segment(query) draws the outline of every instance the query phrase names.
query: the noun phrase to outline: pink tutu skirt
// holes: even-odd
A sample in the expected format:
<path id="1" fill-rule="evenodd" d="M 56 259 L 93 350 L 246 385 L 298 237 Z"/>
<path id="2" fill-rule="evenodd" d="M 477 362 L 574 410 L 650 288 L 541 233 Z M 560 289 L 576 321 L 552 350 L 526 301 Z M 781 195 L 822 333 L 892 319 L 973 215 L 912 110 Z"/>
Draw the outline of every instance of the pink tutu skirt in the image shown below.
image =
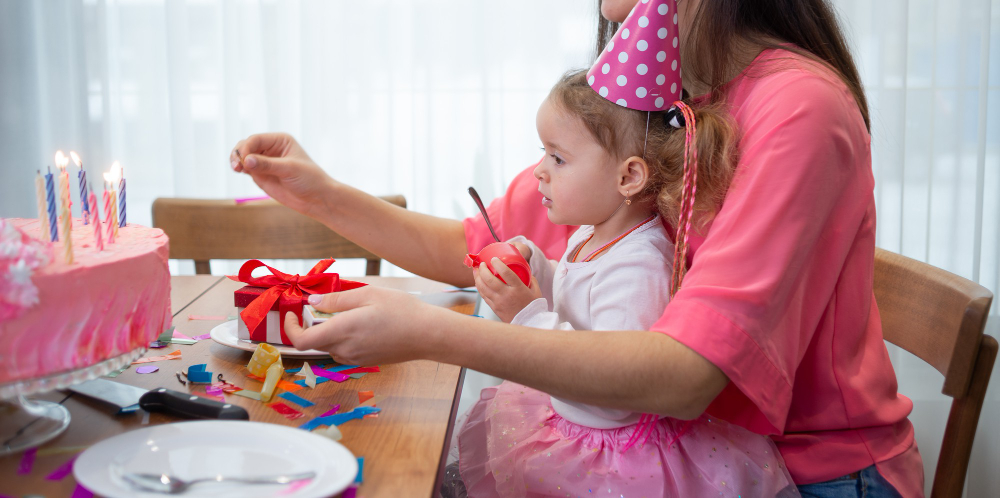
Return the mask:
<path id="1" fill-rule="evenodd" d="M 559 416 L 551 407 L 549 395 L 511 382 L 505 382 L 499 386 L 483 389 L 480 400 L 469 410 L 468 419 L 459 434 L 459 468 L 470 497 L 521 496 L 708 497 L 754 497 L 799 496 L 774 444 L 770 439 L 706 415 L 692 422 L 663 418 L 631 448 L 624 450 L 637 425 L 614 429 L 594 429 L 572 423 Z"/>

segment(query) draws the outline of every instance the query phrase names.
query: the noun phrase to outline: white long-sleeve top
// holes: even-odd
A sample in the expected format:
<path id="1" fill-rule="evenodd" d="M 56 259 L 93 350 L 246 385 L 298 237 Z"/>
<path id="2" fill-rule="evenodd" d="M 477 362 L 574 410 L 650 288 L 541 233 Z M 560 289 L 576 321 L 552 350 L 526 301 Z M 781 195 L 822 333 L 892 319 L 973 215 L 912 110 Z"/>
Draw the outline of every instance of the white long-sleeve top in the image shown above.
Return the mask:
<path id="1" fill-rule="evenodd" d="M 566 252 L 559 261 L 548 260 L 534 244 L 520 236 L 509 240 L 527 244 L 533 250 L 529 262 L 533 274 L 538 281 L 543 297 L 532 301 L 515 316 L 511 323 L 535 328 L 573 330 L 648 330 L 661 315 L 669 299 L 669 286 L 672 270 L 673 247 L 658 215 L 613 245 L 601 256 L 589 262 L 581 261 L 588 255 L 580 254 L 577 262 L 567 262 L 568 257 L 593 233 L 593 226 L 583 226 L 570 237 Z M 638 422 L 641 414 L 629 411 L 599 407 L 552 397 L 551 402 L 556 412 L 565 419 L 583 426 L 601 429 L 624 427 Z M 614 382 L 613 371 L 607 381 Z"/>

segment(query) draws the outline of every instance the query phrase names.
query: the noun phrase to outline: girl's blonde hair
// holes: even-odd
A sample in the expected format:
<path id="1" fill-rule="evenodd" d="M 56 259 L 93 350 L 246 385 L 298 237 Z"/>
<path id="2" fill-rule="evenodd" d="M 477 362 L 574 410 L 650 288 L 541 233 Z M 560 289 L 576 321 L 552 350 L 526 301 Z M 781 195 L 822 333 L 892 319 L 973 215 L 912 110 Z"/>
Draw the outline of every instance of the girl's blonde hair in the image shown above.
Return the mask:
<path id="1" fill-rule="evenodd" d="M 550 100 L 566 111 L 580 118 L 602 148 L 617 162 L 633 156 L 643 157 L 649 166 L 650 176 L 643 191 L 636 194 L 636 201 L 655 206 L 661 215 L 673 225 L 678 221 L 683 183 L 683 171 L 685 132 L 684 128 L 674 128 L 664 121 L 664 111 L 648 112 L 629 109 L 610 102 L 599 95 L 587 83 L 585 70 L 566 73 L 550 91 Z M 737 161 L 737 129 L 723 103 L 689 103 L 695 114 L 698 167 L 697 174 L 697 191 L 694 207 L 694 225 L 702 228 L 714 216 L 721 204 L 732 179 Z"/>

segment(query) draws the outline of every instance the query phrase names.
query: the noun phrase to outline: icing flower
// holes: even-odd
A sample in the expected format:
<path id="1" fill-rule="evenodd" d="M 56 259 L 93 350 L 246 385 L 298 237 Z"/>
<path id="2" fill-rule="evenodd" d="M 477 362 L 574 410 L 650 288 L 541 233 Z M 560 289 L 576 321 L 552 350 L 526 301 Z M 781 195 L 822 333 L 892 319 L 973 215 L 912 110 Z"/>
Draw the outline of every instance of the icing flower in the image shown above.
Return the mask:
<path id="1" fill-rule="evenodd" d="M 33 271 L 48 264 L 52 259 L 52 249 L 45 243 L 30 237 L 5 219 L 0 218 L 0 322 L 18 317 L 28 308 L 38 303 L 38 291 L 31 279 Z"/>

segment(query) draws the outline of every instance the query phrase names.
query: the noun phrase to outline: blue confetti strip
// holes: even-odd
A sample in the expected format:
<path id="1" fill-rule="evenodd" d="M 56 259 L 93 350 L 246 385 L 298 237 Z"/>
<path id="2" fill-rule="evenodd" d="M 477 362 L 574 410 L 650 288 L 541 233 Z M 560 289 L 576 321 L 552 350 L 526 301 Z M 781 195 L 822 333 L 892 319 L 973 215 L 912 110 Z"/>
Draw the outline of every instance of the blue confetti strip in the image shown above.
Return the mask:
<path id="1" fill-rule="evenodd" d="M 311 368 L 319 367 L 336 362 L 331 359 L 329 360 L 321 360 L 311 364 Z M 287 373 L 296 373 L 301 371 L 301 367 L 297 368 L 287 369 L 284 371 Z M 339 366 L 334 368 L 330 371 L 337 371 L 336 369 L 342 368 Z M 355 366 L 345 366 L 345 368 L 352 368 Z"/>
<path id="2" fill-rule="evenodd" d="M 203 383 L 208 384 L 212 383 L 213 372 L 207 371 L 206 372 L 207 364 L 198 364 L 189 366 L 187 373 L 188 381 L 194 383 Z"/>
<path id="3" fill-rule="evenodd" d="M 357 457 L 358 467 L 358 472 L 354 481 L 354 483 L 358 484 L 362 484 L 363 480 L 364 457 Z"/>
<path id="4" fill-rule="evenodd" d="M 350 412 L 331 415 L 323 417 L 315 417 L 299 427 L 305 430 L 310 431 L 320 426 L 327 425 L 341 425 L 347 421 L 362 418 L 367 414 L 378 413 L 382 409 L 375 407 L 357 407 Z"/>
<path id="5" fill-rule="evenodd" d="M 292 402 L 297 404 L 303 407 L 310 407 L 315 405 L 314 403 L 292 393 L 288 392 L 281 392 L 278 396 Z"/>

